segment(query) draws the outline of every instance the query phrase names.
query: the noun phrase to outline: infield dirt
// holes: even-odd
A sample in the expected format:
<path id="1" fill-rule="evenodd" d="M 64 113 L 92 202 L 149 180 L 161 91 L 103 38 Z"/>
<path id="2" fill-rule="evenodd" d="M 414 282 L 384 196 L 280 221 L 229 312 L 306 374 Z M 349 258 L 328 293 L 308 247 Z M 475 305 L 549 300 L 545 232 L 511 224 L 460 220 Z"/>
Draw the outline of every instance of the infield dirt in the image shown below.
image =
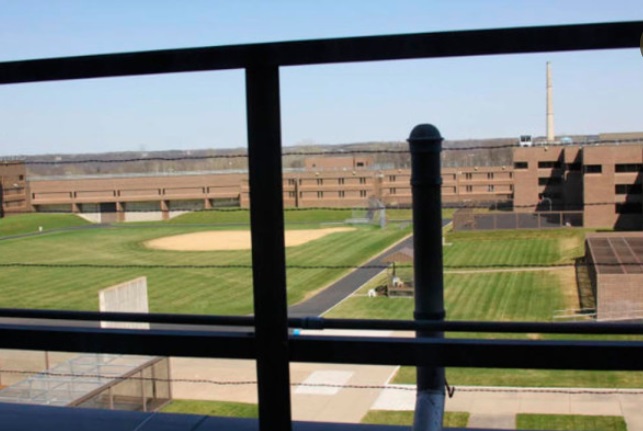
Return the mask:
<path id="1" fill-rule="evenodd" d="M 159 250 L 186 251 L 211 251 L 234 250 L 247 250 L 251 248 L 251 239 L 249 231 L 211 231 L 207 232 L 200 232 L 164 237 L 145 242 L 146 247 Z M 287 230 L 285 233 L 285 243 L 287 247 L 301 245 L 306 243 L 323 237 L 331 233 L 352 231 L 356 229 L 349 227 L 336 227 L 334 228 L 299 230 Z"/>

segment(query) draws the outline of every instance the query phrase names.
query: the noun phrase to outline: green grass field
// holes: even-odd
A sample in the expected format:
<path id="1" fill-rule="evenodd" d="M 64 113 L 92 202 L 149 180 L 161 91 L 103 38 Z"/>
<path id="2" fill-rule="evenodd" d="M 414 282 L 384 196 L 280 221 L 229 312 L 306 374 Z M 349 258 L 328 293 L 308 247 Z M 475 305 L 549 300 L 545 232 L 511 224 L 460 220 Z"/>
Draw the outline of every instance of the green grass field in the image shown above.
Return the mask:
<path id="1" fill-rule="evenodd" d="M 98 306 L 97 292 L 103 288 L 141 276 L 147 276 L 150 310 L 154 312 L 228 314 L 246 314 L 252 312 L 252 273 L 250 268 L 218 268 L 214 269 L 174 268 L 68 268 L 62 267 L 40 268 L 5 267 L 0 274 L 0 307 L 15 307 L 95 310 Z M 142 245 L 146 240 L 184 233 L 216 229 L 230 229 L 226 226 L 186 226 L 186 222 L 197 223 L 189 218 L 202 214 L 196 213 L 175 222 L 181 224 L 166 223 L 119 226 L 104 228 L 51 233 L 24 238 L 10 239 L 0 242 L 0 254 L 3 263 L 18 263 L 126 265 L 251 265 L 250 251 L 181 252 L 151 250 Z M 287 248 L 287 265 L 359 265 L 371 256 L 407 235 L 411 230 L 394 227 L 383 229 L 364 225 L 351 232 L 335 233 L 300 246 Z M 293 305 L 349 271 L 340 269 L 306 269 L 288 268 L 288 301 Z M 307 213 L 307 229 L 316 219 L 318 228 L 326 215 L 311 211 Z"/>
<path id="2" fill-rule="evenodd" d="M 596 416 L 574 415 L 550 415 L 528 414 L 518 414 L 516 418 L 516 425 L 518 429 L 529 430 L 543 430 L 545 429 L 553 431 L 627 431 L 627 427 L 623 417 L 617 416 Z"/>
<path id="3" fill-rule="evenodd" d="M 446 274 L 444 295 L 447 318 L 451 320 L 518 321 L 550 321 L 554 310 L 566 308 L 565 298 L 561 291 L 558 277 L 555 273 L 543 272 L 496 272 L 494 273 L 458 274 Z M 393 298 L 381 297 L 369 298 L 365 296 L 351 296 L 328 313 L 324 317 L 380 319 L 412 319 L 414 304 L 413 297 L 397 297 Z"/>
<path id="4" fill-rule="evenodd" d="M 160 411 L 164 413 L 169 413 L 192 414 L 214 416 L 235 417 L 254 418 L 258 418 L 258 408 L 257 404 L 217 401 L 191 400 L 186 400 L 174 399 L 167 405 L 163 407 Z"/>
<path id="5" fill-rule="evenodd" d="M 360 423 L 373 424 L 398 425 L 412 425 L 414 412 L 412 411 L 398 411 L 370 410 Z M 444 415 L 443 426 L 451 428 L 457 427 L 462 428 L 466 427 L 469 419 L 470 414 L 467 412 L 450 412 L 446 411 Z"/>
<path id="6" fill-rule="evenodd" d="M 534 265 L 550 265 L 572 263 L 574 259 L 583 255 L 583 242 L 585 231 L 574 229 L 529 230 L 497 231 L 464 232 L 449 232 L 446 237 L 447 241 L 452 244 L 444 248 L 444 259 L 445 269 L 456 267 L 460 268 L 493 267 L 514 267 Z"/>
<path id="7" fill-rule="evenodd" d="M 584 231 L 567 229 L 534 231 L 447 233 L 447 240 L 451 245 L 444 248 L 444 262 L 446 266 L 444 299 L 448 320 L 523 321 L 551 321 L 555 311 L 579 306 L 573 283 L 573 268 L 551 271 L 532 271 L 484 272 L 475 270 L 504 269 L 515 269 L 537 265 L 572 264 L 583 252 Z M 333 309 L 326 317 L 390 319 L 411 319 L 414 305 L 412 298 L 397 298 L 352 296 Z M 358 291 L 364 295 L 369 288 L 386 282 L 386 272 Z M 397 270 L 403 279 L 412 279 L 412 269 L 403 267 Z M 473 271 L 469 273 L 450 273 L 448 268 Z"/>

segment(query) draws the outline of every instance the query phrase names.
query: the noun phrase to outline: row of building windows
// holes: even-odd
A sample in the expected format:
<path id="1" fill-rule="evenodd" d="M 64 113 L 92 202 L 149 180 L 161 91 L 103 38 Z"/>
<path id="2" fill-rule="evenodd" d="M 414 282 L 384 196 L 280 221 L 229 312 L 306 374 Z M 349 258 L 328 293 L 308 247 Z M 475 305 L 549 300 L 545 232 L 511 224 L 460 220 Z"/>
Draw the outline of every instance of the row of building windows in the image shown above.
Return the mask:
<path id="1" fill-rule="evenodd" d="M 615 173 L 635 173 L 643 171 L 643 164 L 615 164 Z M 602 173 L 602 165 L 585 165 L 585 173 Z"/>
<path id="2" fill-rule="evenodd" d="M 619 195 L 628 194 L 642 194 L 643 190 L 642 184 L 619 184 L 615 185 L 615 194 Z"/>
<path id="3" fill-rule="evenodd" d="M 317 198 L 329 197 L 332 192 L 326 191 L 317 191 L 316 194 Z M 466 185 L 464 190 L 468 193 L 474 193 L 474 186 L 470 185 Z M 487 192 L 495 192 L 495 185 L 487 185 L 486 188 Z M 289 191 L 288 194 L 289 198 L 297 198 L 297 192 L 293 191 Z M 367 197 L 367 191 L 365 190 L 359 190 L 359 197 Z M 444 191 L 450 193 L 456 193 L 456 187 L 451 187 Z M 397 194 L 397 188 L 389 188 L 389 194 L 393 195 Z M 337 196 L 341 198 L 345 198 L 345 191 L 339 190 Z M 508 185 L 508 191 L 513 193 L 514 185 Z M 305 192 L 299 192 L 299 196 L 303 198 Z"/>
<path id="4" fill-rule="evenodd" d="M 465 173 L 464 176 L 465 180 L 472 180 L 473 178 L 473 173 Z M 486 174 L 486 178 L 490 180 L 494 179 L 495 175 L 493 172 L 489 172 L 487 173 Z M 509 179 L 513 178 L 513 174 L 512 172 L 508 172 L 507 175 Z M 455 180 L 455 175 L 454 178 Z"/>
<path id="5" fill-rule="evenodd" d="M 643 172 L 643 164 L 615 164 L 615 172 L 619 173 L 636 172 Z M 542 161 L 538 163 L 538 168 L 544 168 L 561 169 L 562 165 L 560 162 Z M 602 165 L 593 164 L 591 165 L 584 165 L 584 173 L 602 173 Z M 581 163 L 571 163 L 566 165 L 566 169 L 570 171 L 581 171 Z M 528 169 L 528 162 L 519 162 L 514 162 L 514 169 Z"/>
<path id="6" fill-rule="evenodd" d="M 304 180 L 302 179 L 296 180 L 298 179 L 294 179 L 290 178 L 292 179 L 288 179 L 288 185 L 293 185 L 293 186 L 298 184 L 300 185 L 302 184 Z M 325 181 L 329 182 L 333 180 L 328 179 L 318 178 L 316 180 L 316 184 L 319 185 L 323 185 Z M 367 182 L 367 178 L 365 177 L 359 177 L 359 184 L 366 184 Z M 337 178 L 337 184 L 341 185 L 345 184 L 345 178 Z"/>
<path id="7" fill-rule="evenodd" d="M 563 163 L 556 161 L 542 161 L 538 163 L 538 169 L 563 169 Z M 569 163 L 564 165 L 565 169 L 569 171 L 581 171 L 582 163 Z M 519 170 L 524 169 L 528 169 L 530 163 L 524 162 L 519 161 L 514 163 L 514 168 Z"/>
<path id="8" fill-rule="evenodd" d="M 562 167 L 562 163 L 558 161 L 539 161 L 538 164 L 538 168 L 541 169 L 561 169 Z"/>
<path id="9" fill-rule="evenodd" d="M 643 164 L 615 164 L 615 173 L 634 173 L 643 172 Z M 602 165 L 585 165 L 585 173 L 602 173 Z"/>
<path id="10" fill-rule="evenodd" d="M 643 203 L 639 202 L 634 202 L 632 203 L 628 202 L 626 203 L 619 203 L 615 204 L 615 213 L 620 214 L 643 214 Z"/>
<path id="11" fill-rule="evenodd" d="M 619 173 L 628 172 L 639 172 L 643 171 L 643 165 L 641 164 L 616 164 L 615 167 L 615 172 Z"/>
<path id="12" fill-rule="evenodd" d="M 294 186 L 298 184 L 301 185 L 307 180 L 302 179 L 294 179 L 292 178 L 287 180 L 288 185 Z M 324 185 L 324 183 L 329 184 L 333 181 L 335 181 L 331 179 L 317 178 L 315 179 L 316 185 Z M 473 180 L 474 173 L 466 172 L 464 175 L 465 180 Z M 495 173 L 491 172 L 486 173 L 486 178 L 489 180 L 493 180 L 495 177 Z M 389 182 L 397 182 L 397 175 L 391 175 L 387 177 Z M 367 177 L 359 177 L 359 184 L 367 184 Z M 341 185 L 345 185 L 345 178 L 337 178 L 337 184 Z M 513 178 L 513 172 L 502 173 L 509 179 Z M 446 174 L 447 179 L 456 179 L 456 175 Z"/>
<path id="13" fill-rule="evenodd" d="M 472 185 L 466 185 L 465 187 L 465 191 L 469 193 L 475 192 Z M 487 192 L 494 192 L 496 191 L 494 185 L 487 185 Z M 511 192 L 513 192 L 513 185 L 509 185 L 507 189 Z"/>
<path id="14" fill-rule="evenodd" d="M 538 179 L 538 185 L 542 186 L 546 186 L 559 185 L 563 182 L 561 177 L 541 177 L 539 178 Z"/>
<path id="15" fill-rule="evenodd" d="M 320 198 L 329 197 L 331 192 L 317 191 L 316 194 L 317 198 Z M 288 193 L 288 197 L 293 199 L 297 197 L 297 193 L 293 191 L 289 191 Z M 367 191 L 365 190 L 360 190 L 359 193 L 359 197 L 367 197 Z M 337 197 L 344 198 L 345 196 L 345 191 L 341 191 L 336 192 L 338 193 Z M 304 197 L 304 192 L 299 192 L 299 197 L 302 198 Z"/>

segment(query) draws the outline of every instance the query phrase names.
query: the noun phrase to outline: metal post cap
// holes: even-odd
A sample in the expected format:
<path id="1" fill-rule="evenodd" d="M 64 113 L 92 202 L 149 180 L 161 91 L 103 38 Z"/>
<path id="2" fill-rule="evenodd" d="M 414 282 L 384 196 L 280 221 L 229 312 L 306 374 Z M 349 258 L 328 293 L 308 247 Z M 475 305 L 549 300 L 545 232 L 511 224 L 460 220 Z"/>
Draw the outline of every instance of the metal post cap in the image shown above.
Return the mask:
<path id="1" fill-rule="evenodd" d="M 409 136 L 408 141 L 409 143 L 413 143 L 425 141 L 442 141 L 443 139 L 438 129 L 434 126 L 430 124 L 421 124 L 414 127 Z"/>

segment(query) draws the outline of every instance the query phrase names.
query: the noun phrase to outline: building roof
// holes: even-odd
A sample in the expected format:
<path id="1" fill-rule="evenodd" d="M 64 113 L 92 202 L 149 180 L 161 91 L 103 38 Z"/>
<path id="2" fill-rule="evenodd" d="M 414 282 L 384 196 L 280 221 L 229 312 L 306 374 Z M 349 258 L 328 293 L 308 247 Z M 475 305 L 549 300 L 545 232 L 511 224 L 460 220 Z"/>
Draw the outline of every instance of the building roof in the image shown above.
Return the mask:
<path id="1" fill-rule="evenodd" d="M 587 243 L 598 274 L 643 274 L 643 232 L 632 232 L 630 233 L 605 233 L 589 234 L 587 237 Z"/>
<path id="2" fill-rule="evenodd" d="M 134 371 L 156 360 L 155 357 L 127 355 L 97 354 L 83 354 L 60 364 L 50 369 L 33 375 L 15 384 L 0 390 L 0 401 L 4 403 L 14 403 L 56 406 L 68 406 L 85 397 L 120 380 Z"/>

